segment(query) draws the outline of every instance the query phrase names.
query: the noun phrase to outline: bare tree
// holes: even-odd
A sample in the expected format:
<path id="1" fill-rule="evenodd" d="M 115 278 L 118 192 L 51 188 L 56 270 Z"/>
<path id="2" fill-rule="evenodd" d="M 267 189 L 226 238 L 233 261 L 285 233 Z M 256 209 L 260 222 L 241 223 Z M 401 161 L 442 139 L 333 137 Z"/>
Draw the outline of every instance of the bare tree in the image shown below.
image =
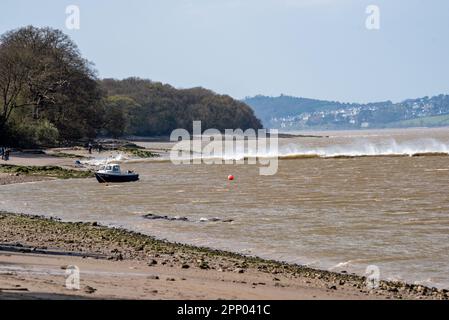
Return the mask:
<path id="1" fill-rule="evenodd" d="M 14 110 L 26 107 L 33 107 L 33 118 L 39 118 L 39 113 L 42 108 L 57 104 L 70 89 L 73 94 L 73 86 L 82 78 L 95 81 L 95 73 L 88 62 L 82 58 L 76 45 L 71 41 L 69 37 L 60 31 L 49 28 L 37 28 L 30 26 L 5 33 L 0 38 L 0 131 L 4 128 Z"/>

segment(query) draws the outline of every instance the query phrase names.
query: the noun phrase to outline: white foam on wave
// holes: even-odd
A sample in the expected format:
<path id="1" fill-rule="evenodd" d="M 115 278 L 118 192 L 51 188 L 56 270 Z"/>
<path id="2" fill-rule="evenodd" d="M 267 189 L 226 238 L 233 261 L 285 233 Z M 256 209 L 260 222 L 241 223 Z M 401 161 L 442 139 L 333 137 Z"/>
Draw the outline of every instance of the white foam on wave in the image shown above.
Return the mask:
<path id="1" fill-rule="evenodd" d="M 280 149 L 279 156 L 309 155 L 310 156 L 315 155 L 321 157 L 330 157 L 347 156 L 351 157 L 364 156 L 377 156 L 400 155 L 408 155 L 410 156 L 418 154 L 443 153 L 449 154 L 449 144 L 435 139 L 422 139 L 398 142 L 394 139 L 389 139 L 376 142 L 364 139 L 358 139 L 352 143 L 344 145 L 331 145 L 323 147 L 312 148 L 308 147 L 303 147 L 296 145 L 290 144 Z"/>
<path id="2" fill-rule="evenodd" d="M 411 156 L 419 154 L 445 154 L 449 155 L 449 141 L 443 141 L 431 138 L 426 138 L 403 141 L 397 141 L 393 138 L 374 141 L 366 138 L 356 138 L 351 143 L 343 144 L 332 144 L 314 147 L 309 145 L 302 145 L 299 143 L 293 143 L 279 146 L 278 149 L 268 147 L 266 151 L 256 150 L 246 147 L 237 147 L 233 150 L 228 150 L 224 149 L 222 154 L 204 154 L 196 153 L 192 155 L 178 158 L 178 161 L 182 160 L 187 162 L 195 159 L 233 161 L 241 161 L 250 158 L 299 158 L 318 157 L 322 158 L 345 157 L 384 156 Z M 154 159 L 127 158 L 124 154 L 119 154 L 111 158 L 97 158 L 89 160 L 81 161 L 82 164 L 96 166 L 102 165 L 108 162 L 159 162 L 170 161 L 170 157 L 162 157 Z"/>
<path id="3" fill-rule="evenodd" d="M 282 158 L 295 157 L 320 157 L 324 158 L 343 157 L 382 156 L 394 156 L 398 155 L 409 156 L 420 154 L 449 154 L 449 143 L 434 139 L 429 138 L 425 139 L 418 139 L 398 142 L 394 139 L 387 139 L 376 141 L 365 139 L 357 139 L 352 142 L 353 143 L 322 146 L 318 147 L 304 146 L 296 143 L 292 143 L 279 147 L 277 152 L 272 149 L 267 152 L 263 152 L 251 150 L 237 150 L 231 153 L 224 154 L 222 160 L 240 160 L 253 157 L 262 158 L 269 158 L 278 157 Z"/>
<path id="4" fill-rule="evenodd" d="M 347 261 L 338 263 L 335 265 L 330 267 L 329 270 L 330 271 L 334 271 L 334 270 L 342 268 L 347 267 L 352 264 L 353 261 L 351 260 Z"/>
<path id="5" fill-rule="evenodd" d="M 81 160 L 80 163 L 84 165 L 93 166 L 98 166 L 114 162 L 122 162 L 130 159 L 125 155 L 121 153 L 111 157 L 103 158 L 105 157 L 100 158 L 96 158 L 87 160 Z"/>

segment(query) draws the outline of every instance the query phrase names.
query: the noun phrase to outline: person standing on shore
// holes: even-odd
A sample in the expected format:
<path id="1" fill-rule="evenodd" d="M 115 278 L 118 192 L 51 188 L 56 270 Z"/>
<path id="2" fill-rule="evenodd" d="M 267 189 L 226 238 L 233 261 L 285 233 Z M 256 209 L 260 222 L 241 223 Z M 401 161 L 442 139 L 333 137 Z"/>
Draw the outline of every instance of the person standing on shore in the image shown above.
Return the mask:
<path id="1" fill-rule="evenodd" d="M 2 161 L 4 158 L 4 154 L 5 148 L 4 147 L 0 147 L 0 153 Z"/>
<path id="2" fill-rule="evenodd" d="M 4 149 L 3 153 L 4 152 L 3 160 L 4 159 L 5 161 L 9 161 L 10 153 L 10 149 Z"/>

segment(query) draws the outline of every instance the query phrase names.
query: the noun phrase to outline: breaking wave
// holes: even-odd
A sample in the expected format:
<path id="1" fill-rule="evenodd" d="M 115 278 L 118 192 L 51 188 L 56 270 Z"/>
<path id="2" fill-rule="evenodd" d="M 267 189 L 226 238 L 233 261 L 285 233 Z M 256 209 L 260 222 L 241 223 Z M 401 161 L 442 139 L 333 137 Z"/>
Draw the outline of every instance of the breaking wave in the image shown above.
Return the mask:
<path id="1" fill-rule="evenodd" d="M 374 142 L 367 139 L 359 139 L 347 144 L 338 144 L 316 147 L 306 146 L 302 146 L 296 143 L 280 146 L 277 151 L 271 150 L 264 152 L 248 150 L 244 152 L 242 150 L 226 154 L 220 158 L 224 160 L 238 160 L 254 158 L 273 158 L 277 157 L 284 160 L 295 159 L 326 158 L 343 158 L 387 156 L 395 157 L 396 156 L 449 156 L 449 144 L 435 139 L 421 139 L 398 142 L 394 139 L 383 140 Z M 218 157 L 205 157 L 203 154 L 203 158 L 210 159 Z"/>
<path id="2" fill-rule="evenodd" d="M 125 161 L 129 159 L 126 155 L 120 153 L 116 155 L 111 157 L 105 158 L 97 158 L 85 160 L 81 160 L 80 163 L 84 165 L 91 166 L 100 166 L 108 163 L 115 162 L 120 162 Z"/>
<path id="3" fill-rule="evenodd" d="M 346 144 L 332 144 L 314 147 L 309 145 L 301 145 L 297 142 L 279 146 L 278 150 L 270 149 L 266 152 L 239 149 L 219 155 L 195 153 L 185 157 L 179 158 L 176 160 L 194 160 L 194 159 L 226 161 L 226 160 L 239 161 L 257 158 L 261 159 L 276 158 L 284 160 L 323 158 L 345 158 L 370 157 L 433 156 L 449 156 L 449 142 L 445 142 L 435 139 L 427 138 L 429 139 L 418 139 L 398 142 L 394 139 L 374 141 L 366 139 L 358 139 Z M 124 154 L 120 153 L 112 157 L 81 160 L 81 164 L 89 166 L 99 166 L 107 163 L 116 162 L 138 163 L 139 162 L 171 162 L 169 155 L 148 159 L 144 158 L 129 158 Z"/>
<path id="4" fill-rule="evenodd" d="M 392 139 L 376 142 L 365 140 L 357 140 L 350 144 L 342 145 L 331 145 L 317 148 L 303 147 L 296 145 L 287 145 L 279 149 L 279 158 L 284 159 L 309 158 L 343 158 L 379 156 L 414 156 L 449 155 L 449 144 L 435 139 L 423 139 L 400 142 Z"/>

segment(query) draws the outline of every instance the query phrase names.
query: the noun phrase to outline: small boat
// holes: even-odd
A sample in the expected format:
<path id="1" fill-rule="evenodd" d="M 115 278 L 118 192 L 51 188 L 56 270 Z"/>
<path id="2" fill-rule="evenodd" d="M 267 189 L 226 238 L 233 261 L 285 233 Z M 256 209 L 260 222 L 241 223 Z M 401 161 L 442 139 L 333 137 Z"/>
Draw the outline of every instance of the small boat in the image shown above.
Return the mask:
<path id="1" fill-rule="evenodd" d="M 131 171 L 122 172 L 119 164 L 108 164 L 103 166 L 99 170 L 95 172 L 96 179 L 101 183 L 113 183 L 130 182 L 139 180 L 139 175 Z"/>

